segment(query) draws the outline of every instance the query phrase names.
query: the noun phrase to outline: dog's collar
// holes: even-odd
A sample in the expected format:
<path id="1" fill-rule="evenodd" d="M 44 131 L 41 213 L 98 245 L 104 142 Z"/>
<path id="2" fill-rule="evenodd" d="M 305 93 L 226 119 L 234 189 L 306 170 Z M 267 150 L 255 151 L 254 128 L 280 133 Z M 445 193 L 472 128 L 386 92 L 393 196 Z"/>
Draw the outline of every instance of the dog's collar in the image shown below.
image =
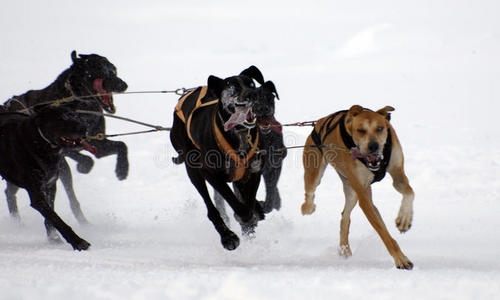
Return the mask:
<path id="1" fill-rule="evenodd" d="M 59 147 L 58 146 L 48 139 L 43 133 L 39 126 L 37 126 L 37 130 L 41 138 L 48 143 L 51 147 L 51 148 L 55 149 Z"/>
<path id="2" fill-rule="evenodd" d="M 345 125 L 345 120 L 347 113 L 346 109 L 330 115 L 322 124 L 318 131 L 314 127 L 311 133 L 311 137 L 316 146 L 322 153 L 323 141 L 338 125 L 342 140 L 346 148 L 346 151 L 350 152 L 350 149 L 357 147 L 351 135 L 347 131 Z M 383 158 L 379 170 L 375 171 L 371 171 L 374 175 L 372 183 L 382 180 L 385 176 L 386 170 L 390 160 L 392 149 L 392 139 L 390 130 L 389 130 L 387 139 L 383 151 Z M 362 158 L 356 158 L 366 166 L 366 160 Z M 342 115 L 334 122 L 341 113 Z"/>

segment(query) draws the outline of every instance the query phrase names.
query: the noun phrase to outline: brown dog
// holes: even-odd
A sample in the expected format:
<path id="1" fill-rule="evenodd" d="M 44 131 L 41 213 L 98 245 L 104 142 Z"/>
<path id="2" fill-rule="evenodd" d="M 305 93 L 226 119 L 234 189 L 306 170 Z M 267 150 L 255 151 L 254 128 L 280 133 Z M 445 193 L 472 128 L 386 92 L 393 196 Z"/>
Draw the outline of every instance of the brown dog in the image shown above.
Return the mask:
<path id="1" fill-rule="evenodd" d="M 397 243 L 390 235 L 377 209 L 372 201 L 371 183 L 382 180 L 387 170 L 392 177 L 395 189 L 403 195 L 401 206 L 396 222 L 397 228 L 403 233 L 410 229 L 413 215 L 413 205 L 414 193 L 404 172 L 402 148 L 394 130 L 390 123 L 390 111 L 394 111 L 393 107 L 387 106 L 375 112 L 365 109 L 358 105 L 354 105 L 347 111 L 341 111 L 321 119 L 317 121 L 314 130 L 307 139 L 303 154 L 305 189 L 305 201 L 302 206 L 302 214 L 306 215 L 311 214 L 315 211 L 314 194 L 328 163 L 334 167 L 342 180 L 345 197 L 345 205 L 342 215 L 340 226 L 340 240 L 339 255 L 348 257 L 352 255 L 348 239 L 350 220 L 350 214 L 358 200 L 360 206 L 370 223 L 380 236 L 395 262 L 396 268 L 412 269 L 413 264 L 402 252 Z"/>

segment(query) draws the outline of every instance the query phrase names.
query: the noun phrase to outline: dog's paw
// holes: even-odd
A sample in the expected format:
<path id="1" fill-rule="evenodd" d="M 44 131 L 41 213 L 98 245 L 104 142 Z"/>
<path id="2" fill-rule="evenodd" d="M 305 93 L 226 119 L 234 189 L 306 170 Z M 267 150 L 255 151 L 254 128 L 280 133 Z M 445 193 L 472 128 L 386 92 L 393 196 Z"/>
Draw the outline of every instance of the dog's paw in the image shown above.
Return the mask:
<path id="1" fill-rule="evenodd" d="M 405 233 L 406 232 L 410 229 L 412 225 L 412 221 L 413 213 L 411 209 L 405 209 L 402 207 L 399 212 L 397 217 L 395 221 L 397 227 L 401 233 Z"/>
<path id="2" fill-rule="evenodd" d="M 402 255 L 401 257 L 397 258 L 395 258 L 395 264 L 398 269 L 412 270 L 410 269 L 412 269 L 414 265 L 413 264 L 406 256 Z"/>
<path id="3" fill-rule="evenodd" d="M 120 180 L 124 180 L 127 178 L 129 170 L 129 166 L 128 161 L 123 161 L 125 162 L 119 163 L 117 164 L 115 172 L 118 179 Z"/>
<path id="4" fill-rule="evenodd" d="M 85 250 L 87 250 L 91 245 L 91 244 L 84 240 L 80 238 L 78 240 L 72 243 L 71 244 L 74 250 L 80 251 Z"/>
<path id="5" fill-rule="evenodd" d="M 308 202 L 304 202 L 301 207 L 302 214 L 305 215 L 309 215 L 315 212 L 316 206 L 314 203 Z"/>
<path id="6" fill-rule="evenodd" d="M 224 248 L 230 251 L 235 250 L 239 245 L 240 241 L 238 236 L 232 232 L 228 232 L 228 233 L 222 236 L 221 237 L 221 242 Z"/>
<path id="7" fill-rule="evenodd" d="M 58 234 L 54 231 L 52 231 L 47 237 L 50 244 L 62 244 L 63 242 L 63 241 Z"/>
<path id="8" fill-rule="evenodd" d="M 350 248 L 349 245 L 342 245 L 338 247 L 337 251 L 339 256 L 343 258 L 348 258 L 352 256 L 352 253 Z"/>
<path id="9" fill-rule="evenodd" d="M 92 158 L 85 156 L 83 156 L 79 161 L 77 164 L 77 170 L 78 172 L 83 174 L 87 174 L 90 172 L 94 165 L 94 162 Z"/>
<path id="10" fill-rule="evenodd" d="M 279 211 L 281 207 L 281 198 L 278 191 L 274 192 L 269 192 L 266 194 L 266 198 L 265 202 L 261 202 L 262 208 L 263 206 L 264 213 L 268 214 L 269 213 L 274 209 L 278 210 Z"/>

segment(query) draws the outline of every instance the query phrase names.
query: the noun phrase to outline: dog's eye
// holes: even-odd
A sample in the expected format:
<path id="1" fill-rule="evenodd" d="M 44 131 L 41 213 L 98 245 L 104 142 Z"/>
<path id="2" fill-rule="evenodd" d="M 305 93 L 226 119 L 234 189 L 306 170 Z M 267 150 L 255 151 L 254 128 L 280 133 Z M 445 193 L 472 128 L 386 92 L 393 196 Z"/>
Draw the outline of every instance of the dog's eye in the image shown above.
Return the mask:
<path id="1" fill-rule="evenodd" d="M 357 132 L 362 135 L 366 134 L 367 131 L 363 129 L 357 129 Z"/>
<path id="2" fill-rule="evenodd" d="M 255 85 L 252 81 L 249 85 L 250 88 L 255 88 Z"/>
<path id="3" fill-rule="evenodd" d="M 378 128 L 377 126 L 377 132 L 381 132 L 385 129 L 384 128 L 383 126 L 379 126 Z"/>

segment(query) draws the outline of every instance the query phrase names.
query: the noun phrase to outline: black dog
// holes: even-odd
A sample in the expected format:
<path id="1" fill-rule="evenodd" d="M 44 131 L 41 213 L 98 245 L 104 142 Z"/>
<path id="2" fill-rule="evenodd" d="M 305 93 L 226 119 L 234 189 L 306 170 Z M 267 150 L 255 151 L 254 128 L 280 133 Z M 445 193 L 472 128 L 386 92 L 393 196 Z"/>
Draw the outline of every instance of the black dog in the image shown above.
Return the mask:
<path id="1" fill-rule="evenodd" d="M 259 95 L 253 107 L 253 111 L 257 117 L 260 136 L 261 136 L 259 148 L 264 150 L 262 157 L 264 164 L 262 171 L 266 190 L 266 196 L 265 201 L 261 203 L 264 213 L 269 213 L 274 209 L 279 210 L 281 206 L 281 199 L 277 185 L 281 173 L 282 163 L 287 154 L 283 141 L 282 128 L 281 124 L 274 118 L 275 108 L 275 98 L 280 99 L 274 85 L 271 81 L 263 82 L 262 80 L 261 85 L 257 90 Z M 216 206 L 225 221 L 228 222 L 229 219 L 225 211 L 224 200 L 220 194 L 214 191 L 214 198 Z M 233 190 L 239 199 L 242 199 L 241 194 L 234 185 Z"/>
<path id="2" fill-rule="evenodd" d="M 17 111 L 31 112 L 30 108 L 38 104 L 50 105 L 54 101 L 67 98 L 70 102 L 62 104 L 74 110 L 84 110 L 103 113 L 103 110 L 114 114 L 115 108 L 111 92 L 121 92 L 127 90 L 127 84 L 117 76 L 116 69 L 106 58 L 95 54 L 85 55 L 77 55 L 74 50 L 71 54 L 73 64 L 68 69 L 61 73 L 53 83 L 44 89 L 40 90 L 31 90 L 24 94 L 12 97 L 5 104 L 5 109 L 12 112 Z M 127 177 L 128 169 L 127 147 L 123 142 L 104 139 L 103 141 L 94 140 L 89 143 L 97 149 L 96 157 L 100 158 L 117 153 L 116 175 L 121 181 Z M 83 224 L 87 223 L 73 189 L 72 176 L 69 166 L 64 159 L 60 165 L 60 178 L 67 193 L 73 213 L 79 222 Z M 78 172 L 89 173 L 93 165 L 93 160 L 88 156 L 79 153 L 80 148 L 74 148 L 64 151 L 64 155 L 76 160 Z M 88 114 L 81 116 L 91 136 L 101 133 L 105 133 L 105 117 Z M 17 217 L 16 193 L 19 187 L 8 183 L 6 191 L 10 211 L 12 215 Z"/>
<path id="3" fill-rule="evenodd" d="M 179 155 L 173 162 L 180 163 L 184 161 L 189 178 L 204 200 L 208 211 L 208 217 L 220 235 L 223 247 L 229 250 L 235 250 L 239 245 L 239 237 L 227 227 L 211 199 L 206 185 L 207 181 L 224 197 L 235 213 L 236 220 L 242 225 L 244 234 L 252 232 L 258 221 L 264 218 L 263 210 L 255 198 L 262 171 L 263 162 L 260 158 L 258 147 L 260 136 L 253 108 L 260 95 L 256 89 L 252 77 L 258 81 L 263 81 L 262 73 L 254 66 L 243 71 L 239 76 L 234 76 L 224 79 L 213 76 L 208 77 L 208 86 L 198 88 L 182 97 L 177 105 L 170 137 L 172 143 Z M 226 182 L 233 182 L 242 195 L 242 202 L 238 199 Z"/>
<path id="4" fill-rule="evenodd" d="M 30 195 L 31 206 L 41 213 L 44 217 L 48 237 L 50 241 L 57 242 L 61 241 L 55 229 L 60 232 L 66 241 L 72 245 L 75 250 L 86 250 L 91 245 L 86 241 L 80 238 L 54 211 L 54 200 L 56 189 L 56 183 L 59 173 L 60 164 L 63 159 L 62 150 L 70 148 L 83 147 L 90 150 L 91 148 L 84 140 L 87 130 L 85 125 L 72 110 L 62 107 L 55 108 L 51 107 L 45 107 L 30 116 L 26 114 L 5 112 L 0 114 L 0 174 L 7 182 L 26 189 Z"/>

